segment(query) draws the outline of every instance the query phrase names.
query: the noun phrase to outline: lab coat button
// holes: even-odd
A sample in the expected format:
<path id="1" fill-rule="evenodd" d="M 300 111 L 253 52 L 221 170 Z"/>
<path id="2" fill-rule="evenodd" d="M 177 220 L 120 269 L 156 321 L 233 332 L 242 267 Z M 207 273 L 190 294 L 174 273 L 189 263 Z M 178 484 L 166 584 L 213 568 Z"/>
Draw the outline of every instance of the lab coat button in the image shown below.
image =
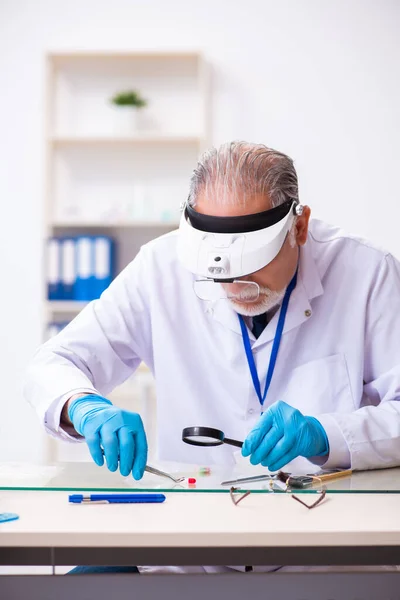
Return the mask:
<path id="1" fill-rule="evenodd" d="M 248 411 L 248 414 L 254 414 L 255 410 L 254 412 L 254 409 L 250 408 Z"/>
<path id="2" fill-rule="evenodd" d="M 311 310 L 307 309 L 304 313 L 306 317 L 310 317 L 312 313 Z"/>

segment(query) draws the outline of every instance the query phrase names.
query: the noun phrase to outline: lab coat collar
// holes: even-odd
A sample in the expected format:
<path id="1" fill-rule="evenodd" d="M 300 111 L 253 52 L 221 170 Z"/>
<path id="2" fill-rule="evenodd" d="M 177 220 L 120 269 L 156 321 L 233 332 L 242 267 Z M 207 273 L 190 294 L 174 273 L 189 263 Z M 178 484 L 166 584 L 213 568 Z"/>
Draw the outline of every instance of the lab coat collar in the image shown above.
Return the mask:
<path id="1" fill-rule="evenodd" d="M 298 279 L 296 287 L 292 293 L 286 318 L 283 333 L 297 327 L 312 316 L 310 301 L 314 298 L 323 294 L 323 288 L 313 254 L 313 241 L 309 234 L 306 244 L 300 248 L 300 253 Z M 220 300 L 212 307 L 208 309 L 216 320 L 236 333 L 241 336 L 241 331 L 238 316 L 227 300 Z M 257 347 L 272 340 L 275 334 L 279 311 L 276 313 L 258 339 L 249 331 L 249 335 L 252 346 Z"/>

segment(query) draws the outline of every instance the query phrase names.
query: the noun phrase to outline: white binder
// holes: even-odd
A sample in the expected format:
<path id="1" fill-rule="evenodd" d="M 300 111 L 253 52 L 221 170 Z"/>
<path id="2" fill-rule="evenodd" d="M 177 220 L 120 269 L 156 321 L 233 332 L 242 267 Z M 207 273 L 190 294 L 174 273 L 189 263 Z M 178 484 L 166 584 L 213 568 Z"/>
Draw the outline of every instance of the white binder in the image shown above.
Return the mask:
<path id="1" fill-rule="evenodd" d="M 74 287 L 76 279 L 75 243 L 73 239 L 69 238 L 65 238 L 62 240 L 61 281 L 62 294 L 64 300 L 72 300 L 74 297 Z"/>
<path id="2" fill-rule="evenodd" d="M 81 236 L 76 239 L 76 278 L 74 298 L 81 301 L 91 301 L 94 297 L 94 267 L 93 252 L 92 247 L 93 245 L 91 236 Z"/>
<path id="3" fill-rule="evenodd" d="M 95 290 L 95 297 L 98 298 L 101 294 L 109 285 L 112 279 L 112 239 L 106 236 L 98 236 L 93 239 L 94 247 L 94 260 L 95 278 L 94 282 Z"/>

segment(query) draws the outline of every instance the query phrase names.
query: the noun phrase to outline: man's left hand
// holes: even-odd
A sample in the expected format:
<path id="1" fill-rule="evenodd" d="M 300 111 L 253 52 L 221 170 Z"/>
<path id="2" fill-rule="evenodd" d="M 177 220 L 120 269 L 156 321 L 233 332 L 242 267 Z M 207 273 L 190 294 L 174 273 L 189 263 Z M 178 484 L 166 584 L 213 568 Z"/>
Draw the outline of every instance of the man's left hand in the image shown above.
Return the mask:
<path id="1" fill-rule="evenodd" d="M 271 405 L 261 417 L 257 424 L 246 437 L 241 451 L 244 457 L 250 456 L 250 462 L 254 465 L 260 464 L 266 467 L 271 471 L 277 471 L 296 457 L 300 456 L 307 457 L 323 456 L 329 454 L 329 442 L 323 426 L 316 418 L 303 415 L 300 411 L 282 401 L 278 401 Z"/>

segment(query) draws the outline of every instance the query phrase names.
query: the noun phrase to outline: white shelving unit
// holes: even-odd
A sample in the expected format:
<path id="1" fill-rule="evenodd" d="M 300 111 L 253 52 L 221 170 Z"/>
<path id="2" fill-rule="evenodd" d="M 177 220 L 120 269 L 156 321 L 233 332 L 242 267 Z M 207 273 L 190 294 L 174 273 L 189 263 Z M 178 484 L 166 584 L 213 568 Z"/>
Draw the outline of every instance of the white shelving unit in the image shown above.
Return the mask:
<path id="1" fill-rule="evenodd" d="M 47 148 L 46 181 L 46 236 L 103 233 L 111 235 L 117 243 L 117 273 L 131 261 L 143 243 L 176 227 L 179 219 L 179 205 L 186 195 L 189 177 L 199 154 L 208 144 L 210 137 L 209 79 L 207 65 L 200 53 L 194 52 L 90 52 L 54 52 L 48 55 L 46 144 Z M 140 112 L 137 128 L 133 131 L 115 131 L 113 117 L 118 108 L 111 106 L 110 99 L 116 92 L 131 88 L 139 90 L 148 101 L 148 106 Z M 45 324 L 61 314 L 79 312 L 83 305 L 58 301 L 45 303 Z"/>
<path id="2" fill-rule="evenodd" d="M 68 313 L 75 314 L 81 311 L 88 303 L 81 301 L 49 301 L 47 306 L 48 312 L 54 315 Z"/>
<path id="3" fill-rule="evenodd" d="M 145 135 L 137 136 L 114 136 L 89 136 L 85 137 L 77 136 L 64 137 L 55 136 L 50 138 L 49 141 L 56 146 L 64 146 L 82 144 L 88 145 L 95 144 L 118 145 L 132 145 L 148 143 L 149 144 L 170 144 L 191 143 L 202 144 L 202 139 L 195 136 L 175 136 L 167 135 L 163 136 Z"/>
<path id="4" fill-rule="evenodd" d="M 179 220 L 179 206 L 187 195 L 189 179 L 198 157 L 210 141 L 210 112 L 208 67 L 204 59 L 198 52 L 99 52 L 52 52 L 47 58 L 46 164 L 45 237 L 90 234 L 106 234 L 116 241 L 116 273 L 120 272 L 135 256 L 142 244 L 177 227 Z M 122 131 L 116 124 L 114 112 L 119 109 L 111 105 L 110 99 L 115 93 L 136 88 L 148 101 L 148 106 L 140 111 L 136 128 Z M 49 323 L 71 320 L 87 303 L 70 301 L 47 301 L 47 287 L 44 296 L 44 334 Z"/>

